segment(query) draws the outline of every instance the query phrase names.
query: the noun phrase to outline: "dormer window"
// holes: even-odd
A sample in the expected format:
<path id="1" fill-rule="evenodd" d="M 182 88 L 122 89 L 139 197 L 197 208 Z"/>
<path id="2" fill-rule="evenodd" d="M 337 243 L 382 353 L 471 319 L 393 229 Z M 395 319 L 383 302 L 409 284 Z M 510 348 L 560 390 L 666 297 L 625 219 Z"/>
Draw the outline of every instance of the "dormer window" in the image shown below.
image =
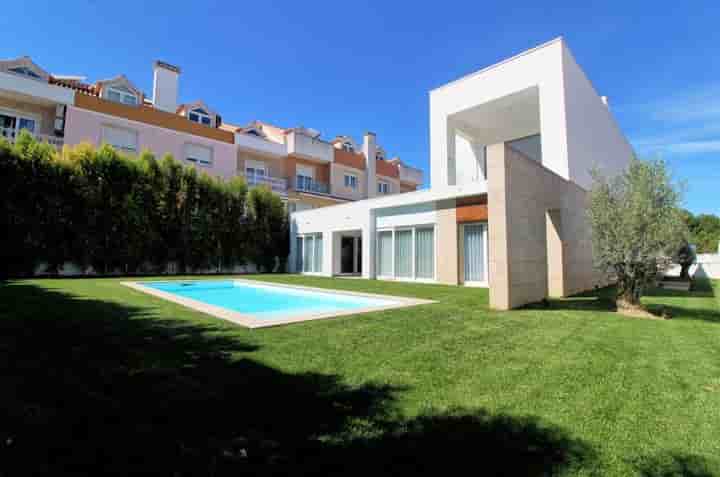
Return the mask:
<path id="1" fill-rule="evenodd" d="M 135 106 L 138 104 L 138 98 L 133 92 L 126 88 L 119 86 L 114 86 L 112 87 L 108 87 L 106 98 L 111 101 L 128 105 Z"/>
<path id="2" fill-rule="evenodd" d="M 211 125 L 211 118 L 208 112 L 201 108 L 197 108 L 192 110 L 188 114 L 188 118 L 190 121 L 209 126 Z"/>
<path id="3" fill-rule="evenodd" d="M 349 142 L 346 142 L 342 143 L 342 149 L 347 152 L 354 152 L 354 148 L 352 144 Z"/>
<path id="4" fill-rule="evenodd" d="M 20 67 L 11 68 L 7 71 L 9 71 L 13 73 L 25 76 L 35 79 L 42 79 L 42 77 L 36 73 L 36 72 L 29 68 L 24 66 L 20 66 Z"/>

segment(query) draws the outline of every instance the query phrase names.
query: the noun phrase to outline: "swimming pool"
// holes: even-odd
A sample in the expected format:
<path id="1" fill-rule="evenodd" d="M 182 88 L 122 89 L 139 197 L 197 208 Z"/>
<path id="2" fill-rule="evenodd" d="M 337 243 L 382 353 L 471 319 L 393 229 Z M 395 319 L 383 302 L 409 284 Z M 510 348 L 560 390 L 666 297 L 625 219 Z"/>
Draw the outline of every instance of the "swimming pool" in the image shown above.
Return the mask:
<path id="1" fill-rule="evenodd" d="M 144 292 L 251 328 L 262 327 L 336 316 L 402 307 L 433 302 L 426 300 L 420 300 L 407 298 L 365 294 L 286 285 L 269 284 L 257 281 L 233 279 L 234 280 L 179 280 L 136 282 L 124 282 L 123 284 Z"/>

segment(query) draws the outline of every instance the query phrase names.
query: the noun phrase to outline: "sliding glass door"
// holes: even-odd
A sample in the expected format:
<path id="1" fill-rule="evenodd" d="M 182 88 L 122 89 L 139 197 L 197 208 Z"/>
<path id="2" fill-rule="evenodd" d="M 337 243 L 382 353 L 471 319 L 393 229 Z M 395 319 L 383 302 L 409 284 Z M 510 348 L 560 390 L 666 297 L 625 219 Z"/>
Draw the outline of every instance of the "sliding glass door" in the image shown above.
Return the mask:
<path id="1" fill-rule="evenodd" d="M 462 226 L 463 232 L 463 242 L 464 282 L 470 284 L 482 284 L 487 283 L 486 260 L 486 224 L 482 223 L 476 224 L 466 224 Z"/>
<path id="2" fill-rule="evenodd" d="M 322 234 L 309 234 L 296 237 L 296 271 L 306 273 L 318 273 L 322 272 L 323 253 L 323 241 Z"/>
<path id="3" fill-rule="evenodd" d="M 399 278 L 412 278 L 413 274 L 413 270 L 412 266 L 413 260 L 413 230 L 397 230 L 395 233 L 395 276 Z"/>
<path id="4" fill-rule="evenodd" d="M 415 232 L 415 258 L 416 262 L 415 273 L 416 278 L 428 280 L 434 279 L 434 228 L 418 228 Z"/>
<path id="5" fill-rule="evenodd" d="M 405 280 L 435 280 L 435 257 L 434 226 L 427 226 L 405 227 L 389 230 L 382 230 L 378 232 L 376 253 L 377 267 L 377 276 L 383 278 L 395 278 Z"/>
<path id="6" fill-rule="evenodd" d="M 377 275 L 383 277 L 393 277 L 393 231 L 382 231 L 378 233 L 377 244 Z"/>

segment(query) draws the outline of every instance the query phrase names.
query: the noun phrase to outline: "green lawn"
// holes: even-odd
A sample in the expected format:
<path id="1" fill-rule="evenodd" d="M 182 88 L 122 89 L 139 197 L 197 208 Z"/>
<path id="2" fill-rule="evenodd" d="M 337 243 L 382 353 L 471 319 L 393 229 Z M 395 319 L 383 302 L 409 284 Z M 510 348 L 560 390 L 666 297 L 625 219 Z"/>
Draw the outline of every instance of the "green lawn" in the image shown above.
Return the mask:
<path id="1" fill-rule="evenodd" d="M 436 304 L 251 331 L 120 286 L 121 279 L 60 279 L 13 281 L 0 284 L 0 476 L 33 474 L 270 475 L 452 475 L 454 466 L 464 465 L 472 475 L 720 475 L 720 281 L 690 293 L 655 291 L 644 301 L 653 307 L 664 306 L 674 317 L 668 321 L 628 318 L 612 314 L 606 291 L 512 312 L 489 312 L 486 289 L 276 275 L 254 277 L 262 280 L 434 299 Z"/>

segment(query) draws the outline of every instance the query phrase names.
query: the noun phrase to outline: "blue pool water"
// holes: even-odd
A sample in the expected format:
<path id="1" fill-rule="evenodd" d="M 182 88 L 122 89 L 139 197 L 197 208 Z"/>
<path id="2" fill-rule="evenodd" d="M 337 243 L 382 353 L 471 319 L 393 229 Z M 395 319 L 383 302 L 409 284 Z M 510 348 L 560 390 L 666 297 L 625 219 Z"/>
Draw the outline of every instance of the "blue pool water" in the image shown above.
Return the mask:
<path id="1" fill-rule="evenodd" d="M 145 286 L 176 295 L 260 318 L 268 319 L 308 314 L 337 312 L 372 307 L 379 307 L 397 304 L 395 301 L 357 296 L 311 291 L 261 284 L 250 284 L 228 280 L 204 280 L 199 281 L 143 282 Z"/>

